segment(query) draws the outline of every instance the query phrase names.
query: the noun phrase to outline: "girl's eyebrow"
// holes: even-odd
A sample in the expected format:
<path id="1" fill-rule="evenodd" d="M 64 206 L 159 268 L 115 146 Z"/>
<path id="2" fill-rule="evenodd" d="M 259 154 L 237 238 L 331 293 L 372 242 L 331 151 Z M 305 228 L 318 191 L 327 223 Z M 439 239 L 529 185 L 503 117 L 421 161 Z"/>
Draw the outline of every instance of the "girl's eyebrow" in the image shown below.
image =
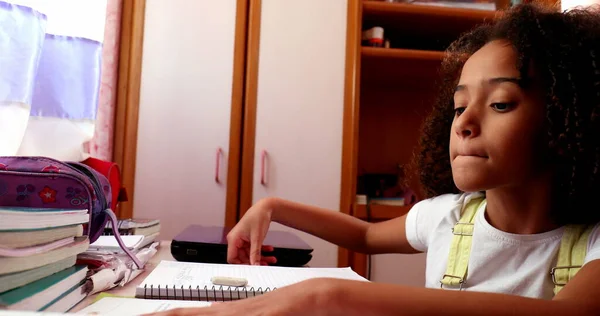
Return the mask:
<path id="1" fill-rule="evenodd" d="M 513 77 L 496 77 L 488 80 L 488 84 L 493 85 L 497 85 L 501 83 L 508 82 L 513 83 L 519 86 L 519 87 L 523 87 L 524 82 L 521 78 Z M 455 92 L 466 90 L 466 85 L 457 85 L 455 89 Z"/>
<path id="2" fill-rule="evenodd" d="M 511 77 L 499 77 L 495 78 L 492 78 L 488 80 L 488 82 L 490 85 L 494 85 L 506 82 L 514 83 L 520 87 L 524 86 L 523 85 L 523 81 L 521 78 Z"/>

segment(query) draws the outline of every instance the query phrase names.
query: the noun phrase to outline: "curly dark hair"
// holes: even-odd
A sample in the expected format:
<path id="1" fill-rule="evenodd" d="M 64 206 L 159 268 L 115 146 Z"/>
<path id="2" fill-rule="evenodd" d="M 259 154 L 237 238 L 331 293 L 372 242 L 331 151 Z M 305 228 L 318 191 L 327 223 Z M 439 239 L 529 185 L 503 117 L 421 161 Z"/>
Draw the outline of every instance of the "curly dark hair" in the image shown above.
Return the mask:
<path id="1" fill-rule="evenodd" d="M 453 182 L 449 152 L 449 136 L 454 115 L 453 94 L 463 65 L 467 58 L 487 43 L 499 39 L 506 40 L 511 43 L 517 54 L 517 68 L 521 73 L 522 78 L 527 78 L 528 70 L 532 65 L 545 94 L 547 151 L 544 155 L 554 170 L 553 213 L 559 223 L 597 223 L 600 219 L 600 210 L 587 209 L 591 207 L 597 208 L 596 196 L 600 191 L 600 10 L 574 10 L 566 12 L 557 12 L 538 6 L 528 4 L 518 6 L 506 11 L 491 24 L 485 24 L 463 35 L 449 46 L 441 68 L 441 81 L 439 95 L 431 113 L 425 122 L 420 143 L 421 151 L 416 157 L 421 182 L 428 196 L 460 192 Z"/>

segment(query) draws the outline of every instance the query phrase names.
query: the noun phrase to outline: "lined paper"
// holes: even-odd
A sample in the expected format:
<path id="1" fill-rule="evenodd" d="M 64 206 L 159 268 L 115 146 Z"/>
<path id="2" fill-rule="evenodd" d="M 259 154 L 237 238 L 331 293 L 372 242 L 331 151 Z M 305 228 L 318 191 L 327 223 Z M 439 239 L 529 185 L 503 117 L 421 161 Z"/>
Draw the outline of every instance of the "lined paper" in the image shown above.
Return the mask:
<path id="1" fill-rule="evenodd" d="M 190 298 L 206 299 L 207 296 L 217 299 L 225 298 L 236 299 L 236 295 L 230 292 L 246 295 L 250 292 L 251 297 L 259 292 L 279 288 L 313 278 L 335 278 L 362 281 L 369 281 L 349 268 L 309 268 L 305 267 L 297 268 L 285 267 L 220 264 L 195 263 L 171 261 L 162 261 L 138 287 L 136 291 L 136 296 L 141 297 L 166 298 L 186 296 Z M 249 280 L 246 287 L 234 287 L 215 285 L 210 282 L 211 278 L 217 276 L 243 278 Z"/>
<path id="2" fill-rule="evenodd" d="M 95 315 L 113 315 L 117 316 L 124 315 L 138 315 L 169 310 L 176 308 L 189 307 L 206 307 L 211 305 L 207 302 L 182 301 L 174 300 L 170 301 L 162 300 L 144 300 L 131 298 L 111 297 L 105 297 L 76 313 L 78 314 Z"/>

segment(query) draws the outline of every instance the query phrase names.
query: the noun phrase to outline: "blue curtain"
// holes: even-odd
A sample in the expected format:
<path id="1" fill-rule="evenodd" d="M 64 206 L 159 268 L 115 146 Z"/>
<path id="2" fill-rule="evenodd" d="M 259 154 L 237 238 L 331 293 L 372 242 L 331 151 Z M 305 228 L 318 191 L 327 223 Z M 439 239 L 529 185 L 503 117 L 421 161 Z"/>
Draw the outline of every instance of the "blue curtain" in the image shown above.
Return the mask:
<path id="1" fill-rule="evenodd" d="M 106 0 L 26 0 L 0 1 L 0 155 L 41 155 L 63 160 L 82 160 L 88 157 L 84 145 L 93 137 L 97 109 L 100 80 L 101 56 Z"/>

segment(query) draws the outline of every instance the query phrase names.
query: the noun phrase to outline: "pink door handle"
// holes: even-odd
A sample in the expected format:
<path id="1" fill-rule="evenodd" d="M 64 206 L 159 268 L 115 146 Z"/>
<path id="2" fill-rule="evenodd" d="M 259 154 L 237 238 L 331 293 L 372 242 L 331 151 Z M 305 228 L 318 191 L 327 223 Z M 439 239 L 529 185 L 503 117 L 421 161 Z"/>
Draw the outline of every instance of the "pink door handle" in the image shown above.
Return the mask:
<path id="1" fill-rule="evenodd" d="M 220 168 L 221 156 L 223 155 L 223 151 L 221 147 L 219 147 L 216 152 L 216 160 L 215 177 L 215 181 L 216 183 L 220 183 L 220 177 L 219 179 L 220 173 Z"/>
<path id="2" fill-rule="evenodd" d="M 264 186 L 268 185 L 267 184 L 266 170 L 267 166 L 267 154 L 266 150 L 263 150 L 261 153 L 261 173 L 260 184 Z"/>

